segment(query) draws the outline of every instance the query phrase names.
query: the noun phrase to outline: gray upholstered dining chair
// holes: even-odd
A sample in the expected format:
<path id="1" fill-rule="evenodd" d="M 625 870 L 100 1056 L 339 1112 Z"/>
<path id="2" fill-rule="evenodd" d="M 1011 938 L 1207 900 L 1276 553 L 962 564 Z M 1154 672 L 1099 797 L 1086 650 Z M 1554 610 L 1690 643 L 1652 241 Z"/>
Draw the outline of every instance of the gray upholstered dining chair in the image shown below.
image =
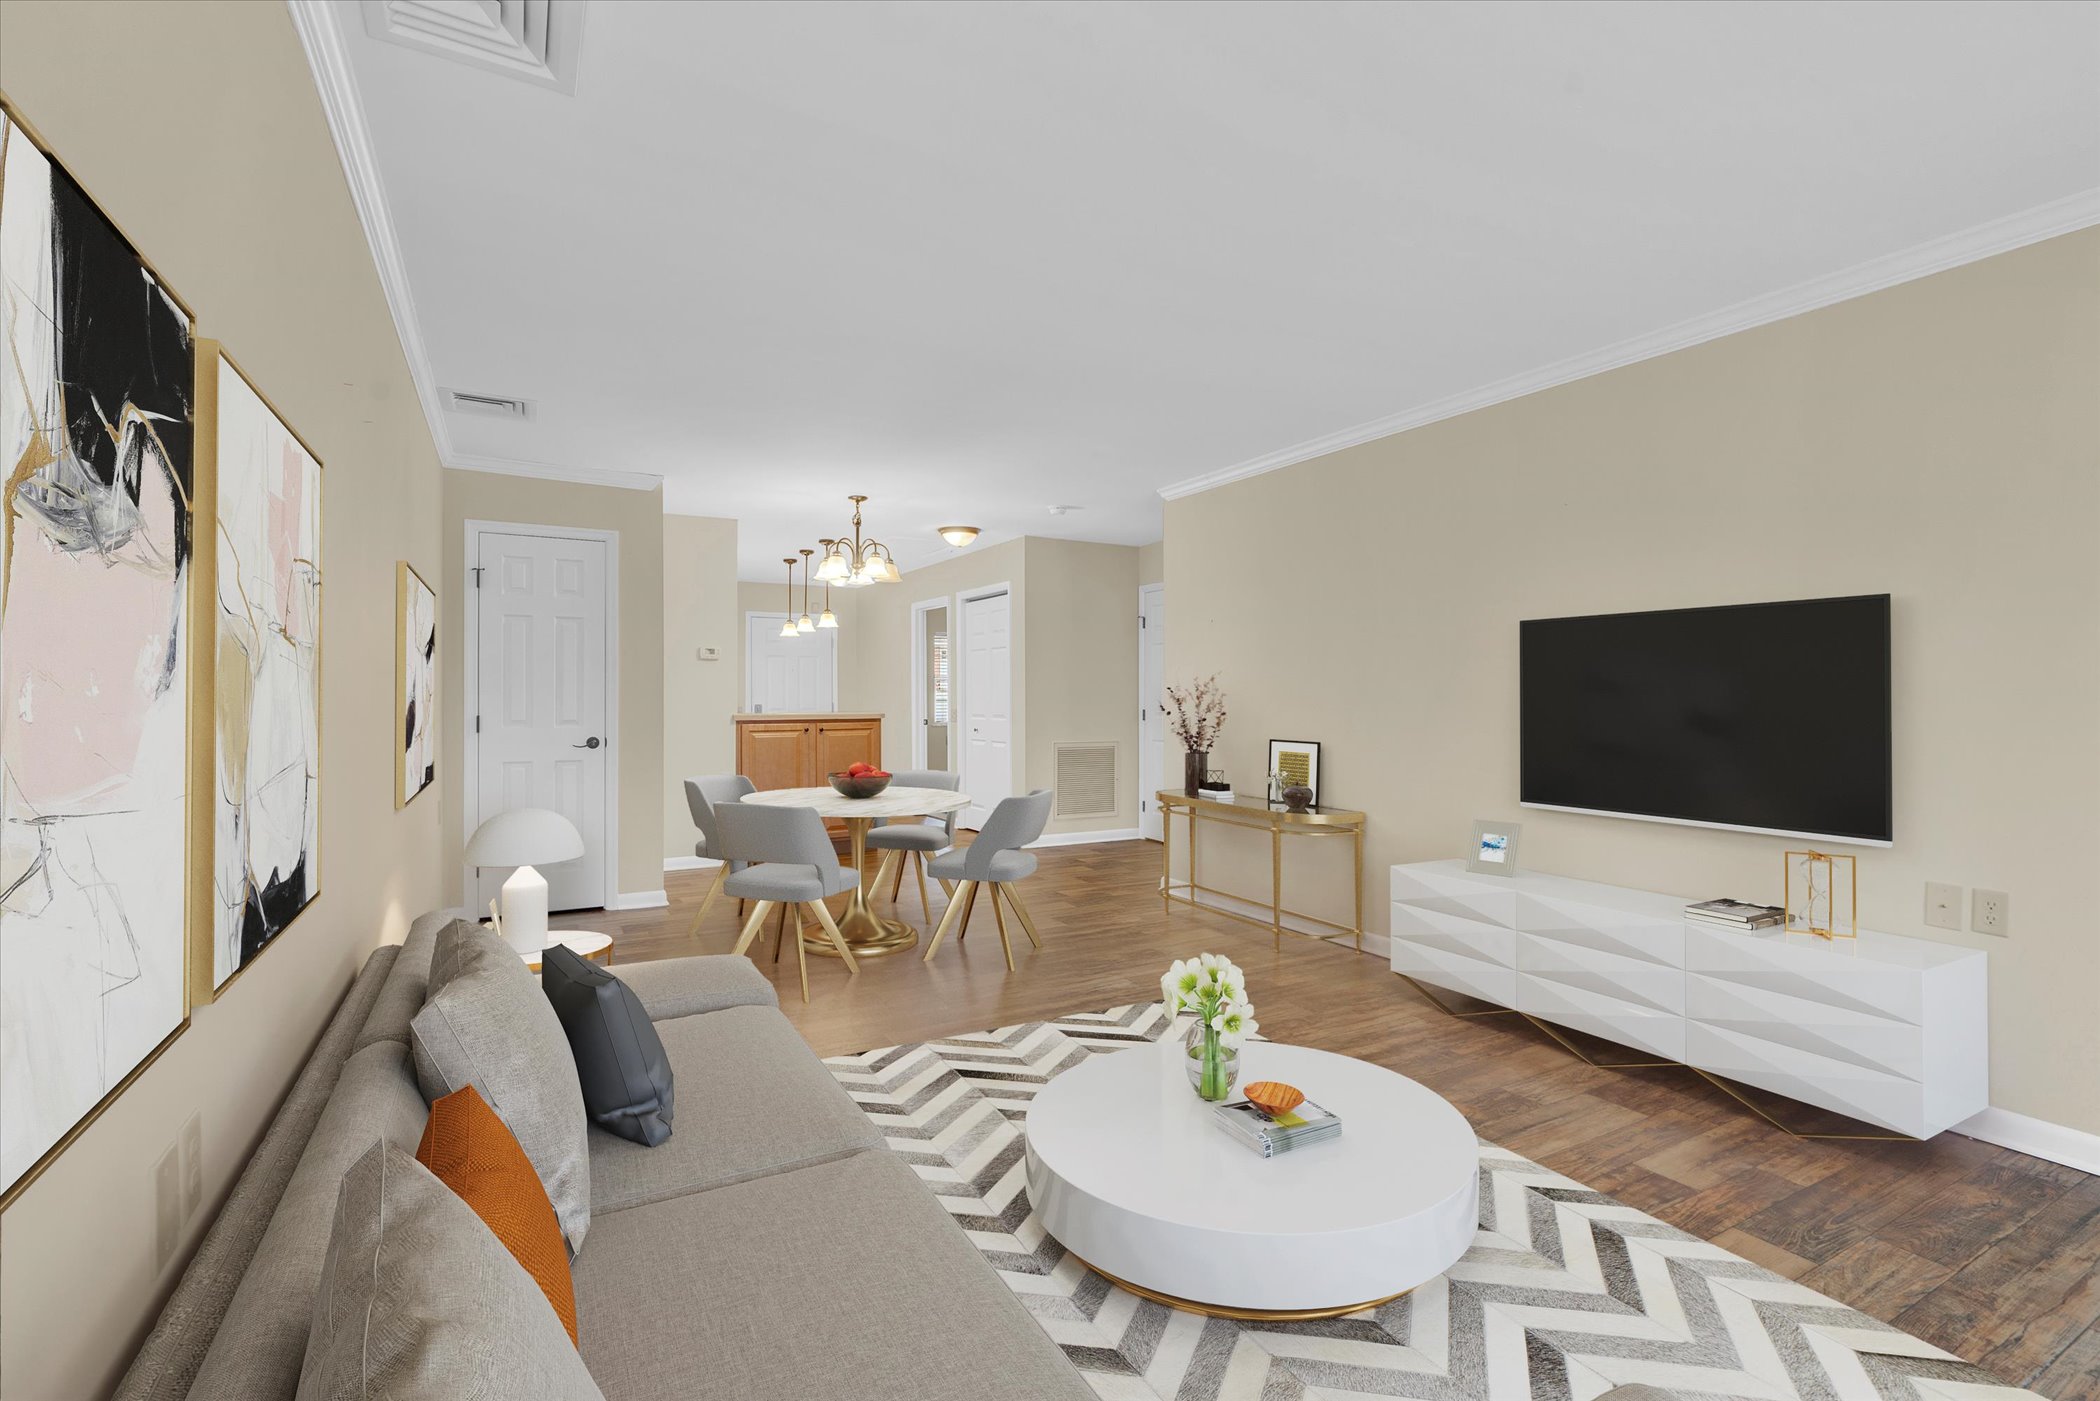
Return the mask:
<path id="1" fill-rule="evenodd" d="M 958 940 L 964 936 L 979 886 L 989 884 L 993 892 L 993 906 L 1008 971 L 1015 971 L 1001 900 L 1011 905 L 1033 947 L 1041 949 L 1035 926 L 1013 885 L 1034 872 L 1039 864 L 1033 854 L 1021 849 L 1041 836 L 1051 811 L 1052 791 L 1041 788 L 1026 795 L 1001 800 L 970 845 L 936 856 L 926 867 L 935 877 L 960 881 L 923 957 L 930 961 L 951 924 L 958 924 Z"/>
<path id="2" fill-rule="evenodd" d="M 722 805 L 713 810 L 724 857 L 739 865 L 722 883 L 728 894 L 757 902 L 732 953 L 745 955 L 773 905 L 806 905 L 814 914 L 850 972 L 857 976 L 859 966 L 823 900 L 853 890 L 859 873 L 840 864 L 822 820 L 813 809 L 750 804 L 739 801 Z M 807 964 L 798 915 L 792 922 L 803 1001 L 809 1000 Z M 783 921 L 782 938 L 789 937 L 788 921 Z"/>
<path id="3" fill-rule="evenodd" d="M 930 820 L 902 824 L 890 819 L 877 819 L 865 839 L 865 847 L 886 853 L 874 881 L 877 891 L 895 864 L 890 898 L 893 903 L 899 898 L 907 860 L 915 864 L 919 891 L 927 919 L 932 919 L 926 886 L 926 857 L 946 851 L 954 845 L 959 809 Z M 938 789 L 952 792 L 958 790 L 960 774 L 933 770 L 904 770 L 894 775 L 893 787 Z"/>
<path id="4" fill-rule="evenodd" d="M 756 790 L 750 779 L 737 774 L 703 776 L 684 780 L 684 787 L 691 817 L 700 835 L 694 846 L 695 856 L 720 861 L 715 879 L 708 889 L 692 927 L 692 934 L 697 935 L 727 876 L 742 868 L 743 863 L 729 861 L 722 856 L 721 843 L 715 816 L 716 806 L 735 802 Z"/>

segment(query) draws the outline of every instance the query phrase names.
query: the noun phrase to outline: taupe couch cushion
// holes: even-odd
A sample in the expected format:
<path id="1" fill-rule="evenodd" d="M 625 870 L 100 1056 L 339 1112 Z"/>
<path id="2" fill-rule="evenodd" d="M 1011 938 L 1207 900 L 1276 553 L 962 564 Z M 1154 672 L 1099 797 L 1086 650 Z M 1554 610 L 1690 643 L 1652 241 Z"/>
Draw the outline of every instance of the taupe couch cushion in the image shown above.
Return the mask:
<path id="1" fill-rule="evenodd" d="M 655 1023 L 679 1090 L 680 1129 L 662 1144 L 649 1148 L 593 1127 L 589 1134 L 592 1220 L 607 1213 L 881 1146 L 881 1136 L 782 1015 L 772 1007 L 738 1007 Z"/>
<path id="2" fill-rule="evenodd" d="M 434 949 L 430 999 L 412 1021 L 410 1041 L 416 1078 L 428 1103 L 472 1084 L 508 1126 L 541 1178 L 572 1251 L 581 1247 L 590 1220 L 590 1168 L 587 1144 L 588 1122 L 570 1046 L 559 1020 L 534 977 L 516 954 L 490 932 L 457 923 L 440 932 Z"/>
<path id="3" fill-rule="evenodd" d="M 352 1055 L 343 1067 L 333 1093 L 290 1180 L 197 1375 L 190 1395 L 199 1398 L 290 1397 L 296 1387 L 341 1181 L 348 1167 L 379 1137 L 413 1152 L 428 1118 L 427 1107 L 417 1087 L 406 1046 L 384 1040 Z"/>
<path id="4" fill-rule="evenodd" d="M 382 1141 L 373 1143 L 348 1171 L 341 1184 L 297 1395 L 299 1401 L 512 1401 L 603 1401 L 564 1327 L 542 1290 L 470 1206 L 402 1148 Z"/>
<path id="5" fill-rule="evenodd" d="M 424 1004 L 431 962 L 437 933 L 462 915 L 462 911 L 444 910 L 421 915 L 412 924 L 381 988 L 379 995 L 353 1045 L 353 1052 L 382 1039 L 408 1044 L 410 1022 Z"/>
<path id="6" fill-rule="evenodd" d="M 619 964 L 614 972 L 634 992 L 653 1022 L 711 1012 L 734 1006 L 778 1006 L 774 987 L 747 957 L 714 955 Z"/>
<path id="7" fill-rule="evenodd" d="M 607 1401 L 686 1401 L 706 1395 L 749 1401 L 855 1401 L 896 1397 L 924 1401 L 1090 1401 L 1094 1393 L 910 1170 L 888 1152 L 873 1152 L 611 1214 L 598 1220 L 574 1265 L 582 1353 Z"/>

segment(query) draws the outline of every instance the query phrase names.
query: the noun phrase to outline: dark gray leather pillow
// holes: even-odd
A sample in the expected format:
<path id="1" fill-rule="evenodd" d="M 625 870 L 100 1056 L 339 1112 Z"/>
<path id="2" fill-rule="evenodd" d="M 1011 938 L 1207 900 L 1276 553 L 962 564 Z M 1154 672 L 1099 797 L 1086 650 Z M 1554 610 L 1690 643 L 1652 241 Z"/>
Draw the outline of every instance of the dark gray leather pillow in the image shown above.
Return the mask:
<path id="1" fill-rule="evenodd" d="M 542 986 L 565 1031 L 573 1053 L 586 1111 L 592 1121 L 613 1134 L 649 1146 L 661 1144 L 672 1134 L 674 1079 L 662 1043 L 638 997 L 613 974 L 556 944 L 542 952 Z"/>

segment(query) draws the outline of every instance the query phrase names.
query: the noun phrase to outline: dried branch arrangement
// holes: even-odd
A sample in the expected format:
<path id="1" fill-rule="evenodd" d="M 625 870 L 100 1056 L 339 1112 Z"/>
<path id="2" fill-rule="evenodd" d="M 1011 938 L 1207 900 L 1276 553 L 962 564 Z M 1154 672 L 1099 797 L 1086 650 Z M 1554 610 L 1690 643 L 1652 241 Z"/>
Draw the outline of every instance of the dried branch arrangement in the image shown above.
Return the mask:
<path id="1" fill-rule="evenodd" d="M 1167 686 L 1165 711 L 1170 729 L 1186 750 L 1207 753 L 1213 750 L 1227 717 L 1224 695 L 1214 675 L 1183 687 Z"/>

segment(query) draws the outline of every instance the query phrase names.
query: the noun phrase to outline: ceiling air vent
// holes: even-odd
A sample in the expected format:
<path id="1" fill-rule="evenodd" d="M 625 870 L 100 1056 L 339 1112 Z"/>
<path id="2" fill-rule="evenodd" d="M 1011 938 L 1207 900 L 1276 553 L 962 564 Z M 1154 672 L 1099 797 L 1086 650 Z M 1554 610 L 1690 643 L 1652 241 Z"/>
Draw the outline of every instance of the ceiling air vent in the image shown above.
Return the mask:
<path id="1" fill-rule="evenodd" d="M 529 420 L 534 417 L 534 407 L 531 401 L 518 398 L 441 388 L 441 393 L 446 407 L 451 411 L 497 417 Z"/>
<path id="2" fill-rule="evenodd" d="M 1059 818 L 1111 817 L 1117 812 L 1117 746 L 1112 743 L 1060 743 L 1055 746 L 1055 792 L 1054 815 Z"/>
<path id="3" fill-rule="evenodd" d="M 573 93 L 585 0 L 363 0 L 365 27 L 371 37 L 476 66 L 523 81 Z"/>

